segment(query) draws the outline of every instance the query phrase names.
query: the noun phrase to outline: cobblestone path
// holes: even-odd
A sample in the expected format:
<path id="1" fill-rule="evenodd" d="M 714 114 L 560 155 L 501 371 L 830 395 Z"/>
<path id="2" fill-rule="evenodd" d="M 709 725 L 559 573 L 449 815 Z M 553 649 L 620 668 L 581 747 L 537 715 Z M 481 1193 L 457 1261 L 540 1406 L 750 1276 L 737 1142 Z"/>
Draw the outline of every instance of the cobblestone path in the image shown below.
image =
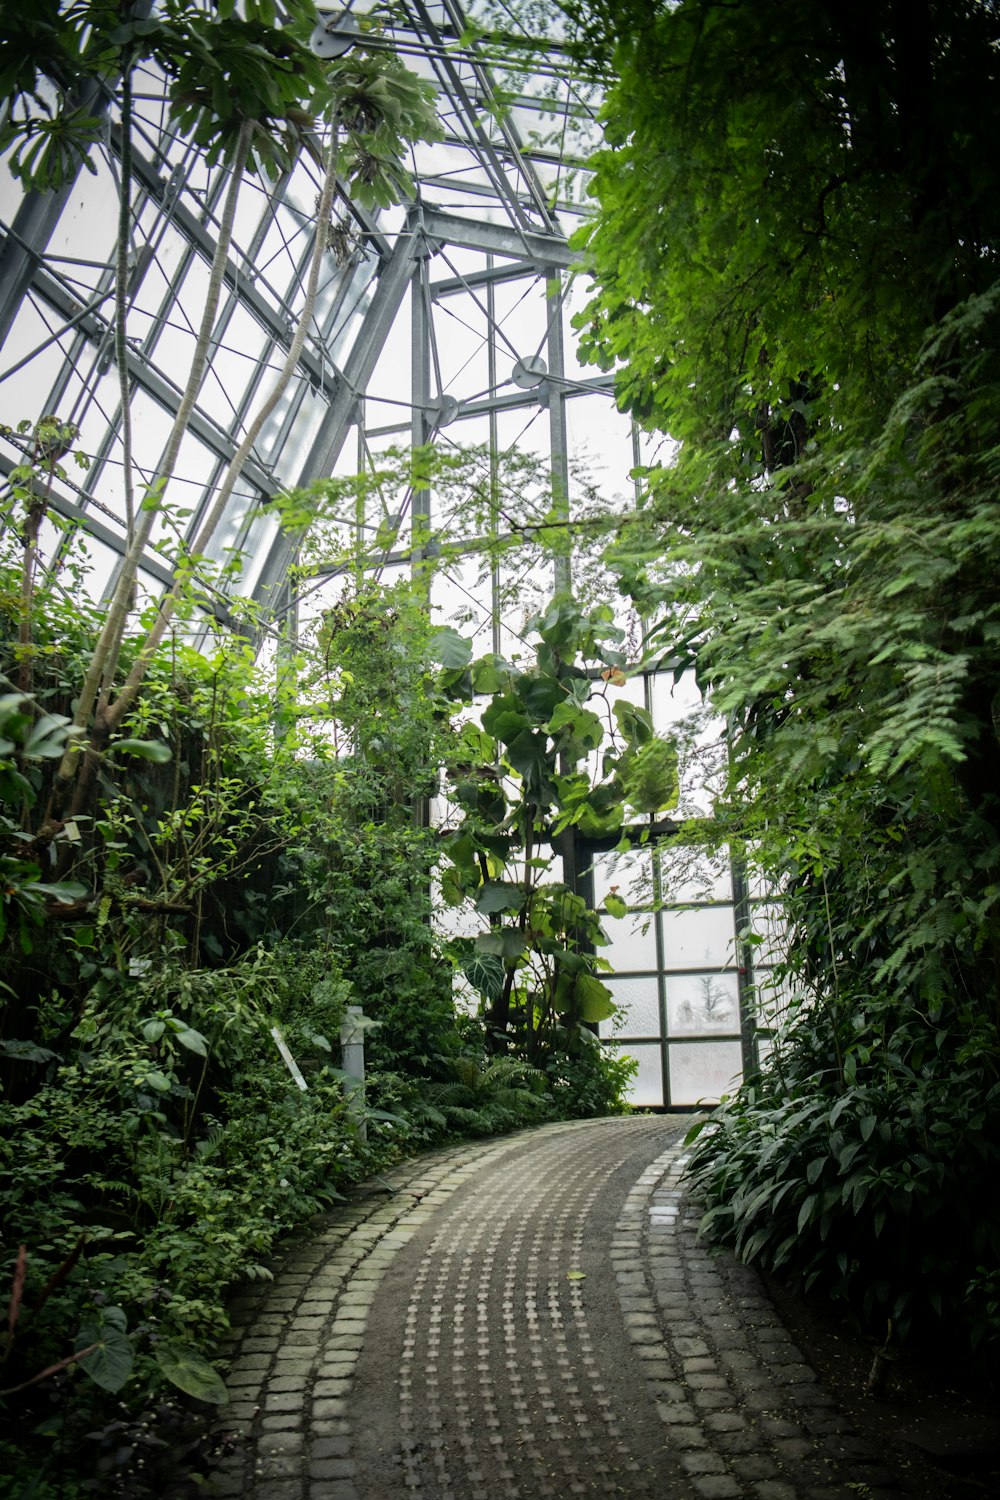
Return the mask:
<path id="1" fill-rule="evenodd" d="M 265 1500 L 519 1500 L 616 1496 L 639 1500 L 886 1500 L 908 1492 L 847 1427 L 780 1323 L 753 1272 L 697 1242 L 697 1213 L 679 1193 L 684 1124 L 661 1116 L 554 1125 L 487 1144 L 468 1145 L 408 1163 L 331 1217 L 327 1228 L 291 1254 L 273 1283 L 238 1303 L 229 1385 L 234 1399 L 222 1416 L 229 1449 L 211 1478 L 215 1494 Z"/>

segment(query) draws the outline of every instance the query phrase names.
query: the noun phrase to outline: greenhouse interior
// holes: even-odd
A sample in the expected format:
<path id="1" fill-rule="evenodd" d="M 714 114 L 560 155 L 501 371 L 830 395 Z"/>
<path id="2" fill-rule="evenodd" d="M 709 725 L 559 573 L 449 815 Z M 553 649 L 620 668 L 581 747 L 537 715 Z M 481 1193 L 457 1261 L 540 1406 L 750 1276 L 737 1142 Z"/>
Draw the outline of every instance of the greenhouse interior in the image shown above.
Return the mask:
<path id="1" fill-rule="evenodd" d="M 0 1267 L 8 1315 L 0 1343 L 0 1496 L 248 1494 L 258 1500 L 614 1494 L 798 1499 L 785 1468 L 742 1474 L 732 1450 L 672 1481 L 579 1478 L 560 1490 L 502 1464 L 492 1484 L 402 1462 L 396 1485 L 287 1464 L 231 1481 L 164 1470 L 138 1431 L 175 1435 L 226 1410 L 225 1357 L 239 1288 L 270 1286 L 287 1242 L 429 1153 L 551 1135 L 587 1158 L 588 1129 L 628 1132 L 632 1182 L 672 1141 L 702 1247 L 837 1308 L 884 1365 L 922 1346 L 944 1347 L 993 1394 L 1000 1327 L 1000 447 L 1000 7 L 993 1 L 742 0 L 43 0 L 29 8 L 3 1 L 0 136 L 0 945 Z M 944 1499 L 979 1493 L 946 1475 L 909 1491 Z M 652 1228 L 676 1224 L 653 1193 Z"/>

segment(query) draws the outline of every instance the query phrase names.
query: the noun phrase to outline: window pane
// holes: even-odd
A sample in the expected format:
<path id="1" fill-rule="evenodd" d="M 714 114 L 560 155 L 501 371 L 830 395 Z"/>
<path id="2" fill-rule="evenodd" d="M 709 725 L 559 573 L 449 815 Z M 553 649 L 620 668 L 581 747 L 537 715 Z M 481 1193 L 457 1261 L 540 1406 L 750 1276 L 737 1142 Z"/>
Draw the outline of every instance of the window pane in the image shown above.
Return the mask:
<path id="1" fill-rule="evenodd" d="M 604 853 L 595 855 L 593 864 L 594 876 L 594 901 L 598 908 L 603 907 L 608 892 L 613 888 L 625 900 L 631 903 L 639 899 L 652 900 L 650 853 L 647 849 L 625 854 Z M 641 878 L 647 886 L 644 891 L 634 889 L 634 882 Z"/>
<path id="2" fill-rule="evenodd" d="M 655 978 L 631 978 L 623 979 L 610 976 L 604 981 L 612 993 L 612 998 L 620 1013 L 617 1028 L 618 1034 L 628 1036 L 659 1036 L 661 1032 L 658 990 L 658 984 Z"/>
<path id="3" fill-rule="evenodd" d="M 709 1043 L 675 1043 L 670 1045 L 668 1055 L 671 1101 L 675 1105 L 691 1105 L 703 1102 L 718 1102 L 722 1094 L 731 1092 L 741 1073 L 741 1050 L 739 1042 L 713 1042 Z"/>
<path id="4" fill-rule="evenodd" d="M 709 1034 L 720 1031 L 739 1032 L 739 1003 L 737 975 L 731 974 L 689 975 L 667 978 L 666 985 L 668 1027 L 671 1034 Z"/>
<path id="5" fill-rule="evenodd" d="M 655 934 L 653 922 L 641 914 L 632 914 L 620 919 L 606 919 L 604 925 L 610 939 L 610 944 L 602 950 L 602 956 L 608 959 L 615 970 L 655 970 L 657 966 Z M 643 933 L 642 928 L 644 921 L 650 921 L 647 930 Z"/>
<path id="6" fill-rule="evenodd" d="M 638 1071 L 629 1088 L 628 1099 L 631 1104 L 643 1107 L 653 1107 L 662 1106 L 664 1102 L 660 1044 L 648 1043 L 637 1043 L 629 1045 L 619 1045 L 619 1055 L 635 1057 L 638 1062 Z"/>
<path id="7" fill-rule="evenodd" d="M 697 910 L 662 912 L 665 969 L 713 967 L 732 965 L 734 953 L 734 925 L 732 908 L 727 906 Z"/>
<path id="8" fill-rule="evenodd" d="M 728 856 L 724 854 L 708 854 L 696 848 L 673 847 L 662 849 L 659 854 L 663 900 L 669 904 L 687 902 L 732 901 L 732 878 Z"/>

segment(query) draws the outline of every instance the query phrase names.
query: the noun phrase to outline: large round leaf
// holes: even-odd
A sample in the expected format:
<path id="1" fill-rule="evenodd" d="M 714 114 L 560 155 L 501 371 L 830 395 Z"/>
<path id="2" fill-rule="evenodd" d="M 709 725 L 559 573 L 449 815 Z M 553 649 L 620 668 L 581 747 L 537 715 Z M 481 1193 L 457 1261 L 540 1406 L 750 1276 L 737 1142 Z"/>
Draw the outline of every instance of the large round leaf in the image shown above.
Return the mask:
<path id="1" fill-rule="evenodd" d="M 525 896 L 522 887 L 511 882 L 491 881 L 482 886 L 476 900 L 476 908 L 481 914 L 490 915 L 505 911 L 517 911 L 524 904 Z"/>
<path id="2" fill-rule="evenodd" d="M 574 988 L 574 998 L 580 1021 L 595 1023 L 609 1019 L 617 1010 L 611 998 L 611 991 L 602 983 L 591 975 L 581 974 L 576 977 Z"/>
<path id="3" fill-rule="evenodd" d="M 472 657 L 472 644 L 451 627 L 442 626 L 431 632 L 429 648 L 432 659 L 438 661 L 445 669 L 459 669 L 467 667 Z"/>
<path id="4" fill-rule="evenodd" d="M 96 1322 L 86 1324 L 81 1328 L 76 1341 L 77 1349 L 84 1349 L 95 1346 L 78 1360 L 81 1367 L 91 1380 L 100 1387 L 110 1392 L 116 1392 L 124 1385 L 132 1371 L 134 1360 L 134 1348 L 123 1327 L 116 1325 L 125 1321 L 120 1309 L 108 1308 L 100 1324 Z M 118 1314 L 117 1318 L 112 1319 L 111 1314 Z"/>
<path id="5" fill-rule="evenodd" d="M 174 1342 L 159 1344 L 155 1351 L 155 1358 L 164 1375 L 176 1386 L 190 1396 L 214 1405 L 222 1405 L 228 1402 L 229 1394 L 221 1377 L 213 1366 L 194 1347 Z"/>

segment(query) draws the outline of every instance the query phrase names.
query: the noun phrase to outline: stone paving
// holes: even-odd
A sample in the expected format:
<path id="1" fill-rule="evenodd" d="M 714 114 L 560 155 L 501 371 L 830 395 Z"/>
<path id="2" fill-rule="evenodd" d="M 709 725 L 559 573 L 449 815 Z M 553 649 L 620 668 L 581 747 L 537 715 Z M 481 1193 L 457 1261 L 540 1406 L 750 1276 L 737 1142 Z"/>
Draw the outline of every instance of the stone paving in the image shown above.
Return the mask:
<path id="1" fill-rule="evenodd" d="M 889 1500 L 909 1491 L 849 1429 L 776 1316 L 754 1272 L 697 1240 L 698 1214 L 680 1190 L 685 1123 L 662 1116 L 567 1123 L 438 1153 L 401 1166 L 334 1214 L 314 1238 L 293 1250 L 275 1277 L 236 1303 L 229 1384 L 233 1399 L 222 1415 L 224 1451 L 208 1485 L 215 1496 L 267 1500 L 509 1500 L 615 1495 L 636 1500 Z"/>

